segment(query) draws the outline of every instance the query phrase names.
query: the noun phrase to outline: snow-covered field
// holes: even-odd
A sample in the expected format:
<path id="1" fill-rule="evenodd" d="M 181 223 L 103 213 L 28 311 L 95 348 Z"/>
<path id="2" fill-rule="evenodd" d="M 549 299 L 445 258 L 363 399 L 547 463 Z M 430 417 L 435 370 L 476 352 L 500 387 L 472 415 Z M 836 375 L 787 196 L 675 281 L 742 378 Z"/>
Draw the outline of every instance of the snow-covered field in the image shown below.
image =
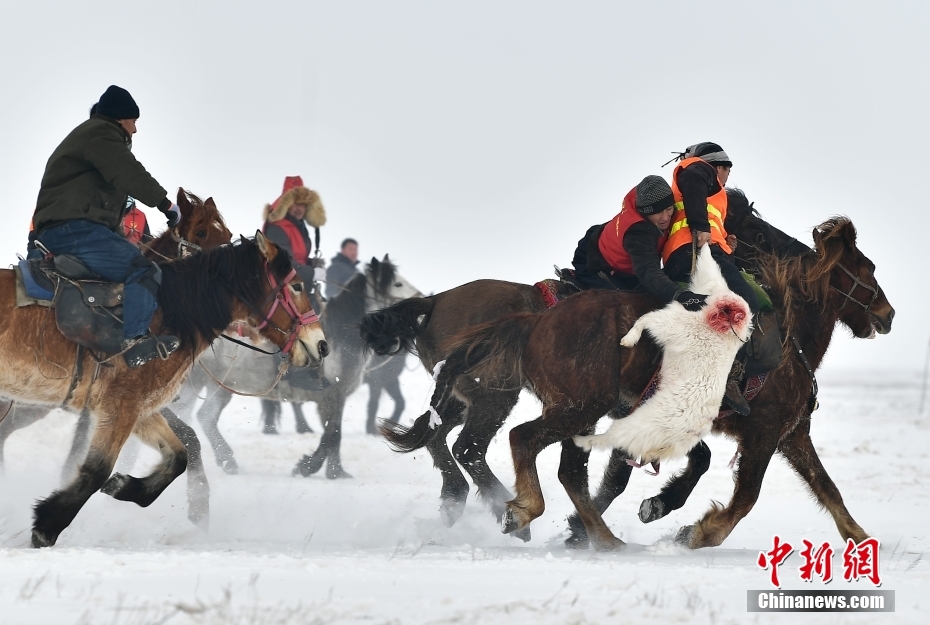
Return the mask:
<path id="1" fill-rule="evenodd" d="M 927 622 L 930 563 L 922 556 L 928 549 L 929 419 L 918 417 L 919 375 L 825 372 L 821 377 L 821 408 L 815 415 L 812 436 L 822 459 L 856 520 L 881 542 L 882 589 L 896 590 L 895 614 L 749 614 L 746 610 L 746 589 L 768 589 L 768 573 L 755 564 L 759 550 L 770 550 L 775 533 L 797 546 L 805 538 L 816 544 L 829 541 L 835 550 L 833 583 L 799 581 L 797 551 L 779 569 L 784 588 L 831 589 L 873 588 L 870 583 L 842 581 L 842 543 L 830 517 L 818 509 L 802 484 L 779 458 L 770 465 L 759 503 L 721 547 L 691 552 L 670 541 L 678 527 L 700 518 L 712 499 L 727 501 L 733 488 L 728 464 L 736 444 L 712 437 L 713 462 L 686 507 L 646 526 L 636 518 L 640 500 L 655 493 L 680 464 L 665 466 L 657 479 L 637 470 L 627 491 L 604 516 L 630 547 L 612 554 L 566 550 L 561 543 L 570 504 L 556 477 L 558 448 L 549 448 L 538 459 L 548 510 L 532 525 L 533 541 L 525 544 L 502 534 L 484 506 L 470 498 L 464 517 L 451 529 L 438 521 L 439 476 L 426 454 L 396 455 L 379 439 L 363 434 L 367 386 L 351 397 L 346 412 L 342 460 L 354 479 L 333 482 L 320 475 L 307 479 L 289 476 L 298 457 L 316 447 L 319 434 L 296 435 L 289 409 L 285 408 L 281 436 L 261 435 L 256 400 L 236 398 L 220 423 L 240 461 L 241 474 L 229 477 L 215 466 L 211 450 L 204 451 L 212 492 L 211 530 L 204 534 L 187 522 L 184 475 L 147 510 L 96 493 L 52 549 L 29 549 L 30 504 L 55 488 L 76 418 L 59 411 L 8 440 L 6 476 L 0 480 L 0 623 L 259 623 L 680 623 L 809 622 L 824 623 Z M 425 409 L 431 381 L 420 368 L 403 374 L 408 422 Z M 489 461 L 506 484 L 513 481 L 505 435 L 493 442 Z M 538 404 L 525 396 L 509 424 L 537 417 Z M 592 455 L 593 483 L 597 483 L 606 453 Z M 140 475 L 156 456 L 146 450 L 133 471 Z M 307 415 L 317 432 L 320 426 L 312 408 Z M 390 400 L 383 400 L 382 414 L 389 414 Z"/>

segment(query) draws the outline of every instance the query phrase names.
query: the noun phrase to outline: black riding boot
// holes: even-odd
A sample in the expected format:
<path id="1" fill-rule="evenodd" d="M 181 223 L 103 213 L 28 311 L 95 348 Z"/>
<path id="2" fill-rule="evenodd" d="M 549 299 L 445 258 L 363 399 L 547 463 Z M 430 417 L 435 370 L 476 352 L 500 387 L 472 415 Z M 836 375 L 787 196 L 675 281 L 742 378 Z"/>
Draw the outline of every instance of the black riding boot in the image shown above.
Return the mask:
<path id="1" fill-rule="evenodd" d="M 156 358 L 166 359 L 179 348 L 180 342 L 177 337 L 169 335 L 159 336 L 147 335 L 130 339 L 126 339 L 122 341 L 123 359 L 130 368 L 136 368 Z"/>
<path id="2" fill-rule="evenodd" d="M 730 372 L 728 376 L 724 398 L 724 404 L 731 409 L 740 415 L 745 416 L 750 414 L 750 406 L 740 390 L 739 384 L 742 379 L 745 372 L 745 367 L 742 361 L 737 358 L 734 361 Z"/>

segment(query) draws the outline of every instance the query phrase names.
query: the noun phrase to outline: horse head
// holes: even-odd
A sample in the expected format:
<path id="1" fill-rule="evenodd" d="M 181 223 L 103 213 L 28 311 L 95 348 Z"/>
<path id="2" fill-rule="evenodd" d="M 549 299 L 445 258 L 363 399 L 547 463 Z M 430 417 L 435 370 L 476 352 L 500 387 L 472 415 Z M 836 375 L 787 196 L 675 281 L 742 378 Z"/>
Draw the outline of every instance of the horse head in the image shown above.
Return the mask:
<path id="1" fill-rule="evenodd" d="M 260 231 L 256 231 L 255 242 L 264 260 L 263 271 L 265 278 L 259 305 L 254 301 L 243 302 L 251 309 L 249 319 L 251 325 L 289 357 L 291 364 L 301 367 L 318 366 L 329 351 L 318 316 L 313 309 L 308 296 L 308 290 L 293 266 L 289 255 L 264 236 Z"/>
<path id="2" fill-rule="evenodd" d="M 823 303 L 832 297 L 836 303 L 840 321 L 847 325 L 856 338 L 873 338 L 876 333 L 885 334 L 890 332 L 895 311 L 886 298 L 874 275 L 875 265 L 856 247 L 856 230 L 850 219 L 843 217 L 834 217 L 813 229 L 812 233 L 818 260 L 805 277 L 811 293 L 816 295 Z"/>
<path id="3" fill-rule="evenodd" d="M 219 212 L 212 197 L 202 201 L 195 195 L 179 187 L 177 198 L 177 203 L 181 211 L 182 217 L 181 223 L 172 230 L 172 237 L 178 244 L 178 257 L 184 257 L 191 253 L 229 243 L 232 239 L 232 235 Z"/>
<path id="4" fill-rule="evenodd" d="M 421 292 L 413 286 L 402 276 L 397 272 L 397 268 L 386 253 L 381 262 L 374 256 L 367 265 L 365 271 L 367 285 L 366 290 L 366 311 L 369 312 L 389 306 L 403 299 L 422 296 Z"/>

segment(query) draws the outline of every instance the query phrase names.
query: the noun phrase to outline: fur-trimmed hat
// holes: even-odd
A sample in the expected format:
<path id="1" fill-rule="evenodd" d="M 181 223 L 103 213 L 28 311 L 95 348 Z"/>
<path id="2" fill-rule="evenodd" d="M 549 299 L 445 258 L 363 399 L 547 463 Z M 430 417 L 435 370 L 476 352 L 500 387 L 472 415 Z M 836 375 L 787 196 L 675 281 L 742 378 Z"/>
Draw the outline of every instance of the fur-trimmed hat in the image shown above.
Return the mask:
<path id="1" fill-rule="evenodd" d="M 323 226 L 326 222 L 325 210 L 319 196 L 316 192 L 305 187 L 301 176 L 289 176 L 285 178 L 281 196 L 271 204 L 266 204 L 263 215 L 266 221 L 276 222 L 285 218 L 290 207 L 296 204 L 305 204 L 307 208 L 304 219 L 309 226 L 316 228 Z"/>

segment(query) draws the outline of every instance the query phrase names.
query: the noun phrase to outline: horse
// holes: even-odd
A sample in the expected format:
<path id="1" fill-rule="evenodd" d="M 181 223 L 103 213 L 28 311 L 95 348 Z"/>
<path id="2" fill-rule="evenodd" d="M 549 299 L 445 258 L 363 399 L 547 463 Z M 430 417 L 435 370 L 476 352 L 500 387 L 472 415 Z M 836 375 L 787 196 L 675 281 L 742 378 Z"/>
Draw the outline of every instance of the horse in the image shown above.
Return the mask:
<path id="1" fill-rule="evenodd" d="M 229 243 L 232 237 L 212 197 L 204 201 L 180 187 L 176 198 L 182 217 L 181 223 L 174 228 L 167 229 L 158 236 L 145 235 L 150 239 L 142 244 L 142 254 L 157 263 L 165 262 L 186 256 L 192 253 Z M 164 416 L 172 430 L 185 444 L 188 454 L 188 481 L 189 519 L 197 525 L 207 526 L 209 513 L 209 488 L 207 478 L 203 468 L 199 442 L 193 429 L 166 409 Z M 34 406 L 8 401 L 0 401 L 0 413 L 7 417 L 0 419 L 0 472 L 3 468 L 5 443 L 10 434 L 47 416 L 50 412 L 46 406 Z M 90 429 L 90 416 L 84 411 L 80 415 L 70 452 L 62 470 L 62 484 L 66 483 L 74 477 L 79 462 L 86 450 L 87 436 Z"/>
<path id="2" fill-rule="evenodd" d="M 368 314 L 359 325 L 364 346 L 378 355 L 396 354 L 402 351 L 416 354 L 425 368 L 430 372 L 450 353 L 455 335 L 463 329 L 519 312 L 541 312 L 548 308 L 542 291 L 531 285 L 487 279 L 474 281 L 432 296 L 410 298 L 384 309 Z M 477 486 L 479 497 L 488 503 L 499 520 L 510 493 L 492 472 L 485 459 L 488 445 L 518 400 L 519 389 L 491 389 L 478 385 L 469 389 L 466 423 L 466 403 L 450 396 L 441 423 L 434 429 L 429 428 L 430 418 L 418 418 L 411 429 L 397 423 L 380 423 L 380 432 L 397 451 L 412 451 L 425 445 L 442 477 L 440 515 L 446 525 L 452 526 L 464 511 L 469 485 L 455 461 L 459 462 Z M 450 453 L 446 440 L 451 429 L 465 423 Z M 567 297 L 577 289 L 559 282 L 559 297 Z M 528 540 L 528 534 L 518 534 Z"/>
<path id="3" fill-rule="evenodd" d="M 566 300 L 545 314 L 521 313 L 467 330 L 449 355 L 437 380 L 432 406 L 438 406 L 465 380 L 469 386 L 476 375 L 483 385 L 508 385 L 529 388 L 543 403 L 542 417 L 511 429 L 510 440 L 516 476 L 516 495 L 507 505 L 501 521 L 504 533 L 519 531 L 543 513 L 545 507 L 535 467 L 537 453 L 554 442 L 563 443 L 558 477 L 573 503 L 596 550 L 618 549 L 625 544 L 612 534 L 587 490 L 587 453 L 569 438 L 592 433 L 597 420 L 620 401 L 635 402 L 647 386 L 659 354 L 656 345 L 642 342 L 632 350 L 621 348 L 619 341 L 639 315 L 641 296 L 629 293 L 588 291 Z M 691 548 L 719 545 L 755 504 L 770 457 L 778 450 L 806 483 L 821 505 L 830 512 L 843 539 L 859 542 L 869 537 L 848 512 L 838 490 L 820 462 L 809 435 L 813 375 L 829 345 L 835 325 L 842 322 L 859 339 L 890 332 L 894 311 L 874 277 L 875 265 L 856 248 L 856 229 L 848 218 L 836 217 L 813 229 L 814 251 L 792 258 L 763 257 L 758 262 L 764 283 L 769 287 L 786 335 L 804 351 L 805 359 L 787 358 L 770 374 L 753 402 L 750 416 L 725 414 L 714 420 L 713 431 L 736 439 L 740 461 L 735 473 L 734 497 L 726 508 L 716 504 L 695 524 L 682 528 L 676 539 Z"/>
<path id="4" fill-rule="evenodd" d="M 261 395 L 264 424 L 273 423 L 278 413 L 278 402 L 287 401 L 295 405 L 311 401 L 316 403 L 324 429 L 318 448 L 311 454 L 302 457 L 292 473 L 306 477 L 320 470 L 325 460 L 327 479 L 352 477 L 342 468 L 340 454 L 342 416 L 346 399 L 360 384 L 368 358 L 358 334 L 357 325 L 366 313 L 408 297 L 419 295 L 419 291 L 397 272 L 387 254 L 381 261 L 373 257 L 362 272 L 353 277 L 338 294 L 327 302 L 321 320 L 331 351 L 321 371 L 326 383 L 321 384 L 319 379 L 309 379 L 300 372 L 284 377 L 271 389 L 276 376 L 274 364 L 268 358 L 253 351 L 219 345 L 203 357 L 199 366 L 193 369 L 190 386 L 183 391 L 188 394 L 206 389 L 206 399 L 196 415 L 213 449 L 217 464 L 230 474 L 238 473 L 238 466 L 233 451 L 218 429 L 218 421 L 233 392 L 249 391 Z"/>
<path id="5" fill-rule="evenodd" d="M 131 371 L 118 355 L 102 356 L 83 350 L 60 334 L 48 309 L 35 306 L 15 308 L 15 279 L 13 270 L 0 270 L 0 355 L 0 395 L 22 402 L 50 406 L 62 406 L 78 412 L 87 409 L 95 421 L 90 447 L 74 481 L 35 504 L 31 543 L 35 548 L 53 545 L 96 489 L 119 499 L 147 506 L 186 468 L 188 453 L 158 410 L 172 400 L 195 359 L 234 319 L 248 320 L 287 355 L 289 363 L 297 367 L 318 366 L 328 351 L 322 330 L 288 256 L 257 231 L 254 240 L 242 239 L 238 245 L 223 246 L 161 266 L 163 275 L 152 332 L 170 332 L 180 338 L 180 348 L 170 356 Z M 150 476 L 139 478 L 111 472 L 119 452 L 131 432 L 162 453 L 162 462 Z M 93 371 L 93 375 L 71 375 L 82 370 Z"/>

